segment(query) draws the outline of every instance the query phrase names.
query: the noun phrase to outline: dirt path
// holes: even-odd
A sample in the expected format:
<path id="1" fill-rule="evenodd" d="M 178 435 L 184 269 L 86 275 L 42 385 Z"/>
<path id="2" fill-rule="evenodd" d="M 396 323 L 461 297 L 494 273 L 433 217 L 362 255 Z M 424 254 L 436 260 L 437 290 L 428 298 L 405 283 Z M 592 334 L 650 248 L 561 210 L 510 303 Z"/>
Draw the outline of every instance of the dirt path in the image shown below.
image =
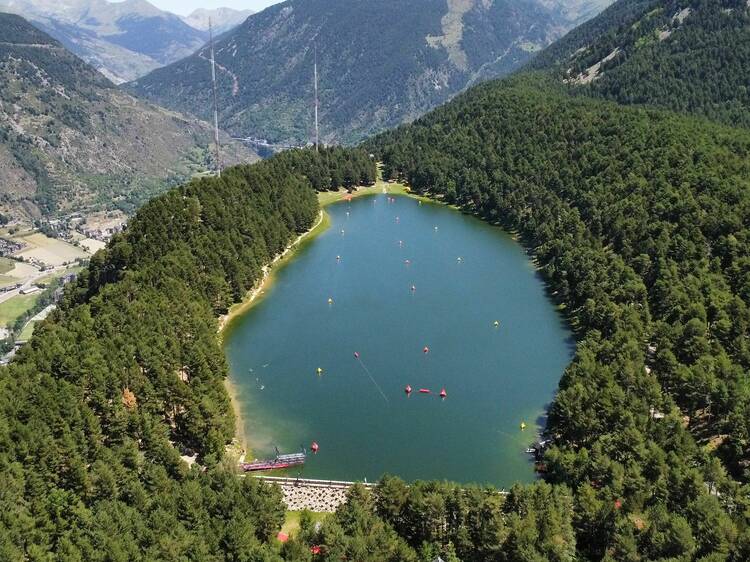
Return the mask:
<path id="1" fill-rule="evenodd" d="M 232 79 L 233 83 L 232 90 L 232 97 L 237 96 L 239 92 L 239 81 L 237 75 L 231 71 L 227 68 L 219 64 L 218 62 L 214 62 L 215 66 L 220 70 L 230 75 Z M 202 59 L 210 63 L 210 59 L 205 57 L 202 52 L 198 52 L 198 56 Z"/>

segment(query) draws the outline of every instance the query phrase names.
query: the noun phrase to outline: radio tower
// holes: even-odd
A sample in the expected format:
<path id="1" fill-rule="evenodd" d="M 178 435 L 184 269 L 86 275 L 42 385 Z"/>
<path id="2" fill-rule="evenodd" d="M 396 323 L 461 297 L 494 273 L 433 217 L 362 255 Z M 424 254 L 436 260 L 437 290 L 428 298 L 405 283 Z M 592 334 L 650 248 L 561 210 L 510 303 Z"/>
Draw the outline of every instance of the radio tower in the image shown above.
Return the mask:
<path id="1" fill-rule="evenodd" d="M 314 46 L 314 116 L 315 138 L 315 146 L 316 152 L 318 151 L 319 141 L 319 132 L 318 109 L 318 83 L 317 60 L 317 48 L 318 47 Z"/>
<path id="2" fill-rule="evenodd" d="M 209 18 L 210 48 L 210 56 L 212 80 L 213 104 L 214 130 L 215 153 L 217 174 L 220 178 L 222 168 L 220 154 L 219 127 L 218 122 L 218 104 L 215 65 L 214 47 L 211 18 Z"/>

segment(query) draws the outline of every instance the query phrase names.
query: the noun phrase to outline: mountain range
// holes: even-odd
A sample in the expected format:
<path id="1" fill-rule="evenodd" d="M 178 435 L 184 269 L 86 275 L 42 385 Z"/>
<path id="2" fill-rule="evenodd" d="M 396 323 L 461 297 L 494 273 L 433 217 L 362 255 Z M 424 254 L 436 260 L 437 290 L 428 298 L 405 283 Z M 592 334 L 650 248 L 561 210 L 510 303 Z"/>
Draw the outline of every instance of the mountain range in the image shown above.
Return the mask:
<path id="1" fill-rule="evenodd" d="M 313 66 L 316 55 L 320 77 L 320 102 L 322 137 L 326 142 L 356 142 L 369 134 L 412 120 L 474 83 L 512 72 L 576 24 L 610 3 L 606 0 L 430 0 L 415 3 L 397 0 L 288 0 L 254 15 L 215 42 L 221 126 L 236 136 L 254 136 L 282 142 L 305 143 L 311 138 L 313 87 Z M 129 84 L 137 94 L 162 105 L 208 118 L 211 106 L 211 87 L 208 49 L 206 45 L 191 56 L 153 72 Z"/>
<path id="2" fill-rule="evenodd" d="M 42 214 L 85 210 L 89 208 L 117 207 L 129 212 L 154 194 L 212 166 L 209 148 L 212 138 L 211 126 L 194 118 L 161 108 L 135 98 L 117 88 L 101 74 L 69 52 L 61 44 L 17 15 L 0 14 L 0 194 L 0 208 L 12 216 L 38 217 Z M 224 157 L 228 163 L 251 160 L 255 156 L 243 147 L 228 143 Z"/>
<path id="3" fill-rule="evenodd" d="M 138 78 L 152 70 L 190 55 L 208 40 L 208 17 L 212 18 L 217 33 L 221 33 L 238 24 L 252 12 L 223 8 L 215 10 L 198 10 L 183 18 L 157 8 L 145 0 L 125 0 L 118 2 L 102 0 L 0 0 L 0 11 L 18 14 L 31 21 L 110 79 L 115 84 Z"/>

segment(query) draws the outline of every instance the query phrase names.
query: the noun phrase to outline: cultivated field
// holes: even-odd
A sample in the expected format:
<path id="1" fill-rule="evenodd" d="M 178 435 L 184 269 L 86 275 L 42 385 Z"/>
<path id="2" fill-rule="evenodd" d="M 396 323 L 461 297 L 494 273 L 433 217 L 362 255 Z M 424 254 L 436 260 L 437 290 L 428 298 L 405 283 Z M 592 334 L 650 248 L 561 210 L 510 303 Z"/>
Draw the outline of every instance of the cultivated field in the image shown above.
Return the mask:
<path id="1" fill-rule="evenodd" d="M 33 307 L 39 297 L 39 293 L 25 295 L 18 295 L 4 302 L 0 303 L 0 326 L 5 326 L 11 324 L 24 313 Z"/>
<path id="2" fill-rule="evenodd" d="M 35 267 L 29 264 L 8 259 L 9 258 L 0 258 L 0 287 L 21 283 L 37 274 L 39 270 Z"/>
<path id="3" fill-rule="evenodd" d="M 86 251 L 61 240 L 48 237 L 38 231 L 15 238 L 21 242 L 23 242 L 29 246 L 17 254 L 20 258 L 35 260 L 49 266 L 58 266 L 72 262 L 79 258 L 85 258 L 89 256 Z"/>
<path id="4" fill-rule="evenodd" d="M 79 241 L 80 245 L 88 251 L 92 255 L 98 251 L 106 246 L 106 242 L 90 238 L 84 238 Z"/>

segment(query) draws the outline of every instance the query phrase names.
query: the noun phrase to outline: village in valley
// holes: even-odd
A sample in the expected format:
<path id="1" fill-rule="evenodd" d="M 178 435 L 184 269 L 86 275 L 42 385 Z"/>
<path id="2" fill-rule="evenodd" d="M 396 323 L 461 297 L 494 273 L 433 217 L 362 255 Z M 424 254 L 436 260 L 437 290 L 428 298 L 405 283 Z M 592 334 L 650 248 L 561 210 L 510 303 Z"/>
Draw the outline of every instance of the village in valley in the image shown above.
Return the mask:
<path id="1" fill-rule="evenodd" d="M 36 324 L 46 318 L 55 308 L 63 293 L 63 286 L 73 281 L 91 256 L 106 245 L 107 240 L 125 228 L 126 216 L 118 211 L 103 211 L 90 214 L 75 213 L 64 217 L 52 219 L 32 225 L 24 222 L 9 222 L 0 229 L 0 350 L 2 354 L 1 364 L 6 364 L 30 337 Z"/>

